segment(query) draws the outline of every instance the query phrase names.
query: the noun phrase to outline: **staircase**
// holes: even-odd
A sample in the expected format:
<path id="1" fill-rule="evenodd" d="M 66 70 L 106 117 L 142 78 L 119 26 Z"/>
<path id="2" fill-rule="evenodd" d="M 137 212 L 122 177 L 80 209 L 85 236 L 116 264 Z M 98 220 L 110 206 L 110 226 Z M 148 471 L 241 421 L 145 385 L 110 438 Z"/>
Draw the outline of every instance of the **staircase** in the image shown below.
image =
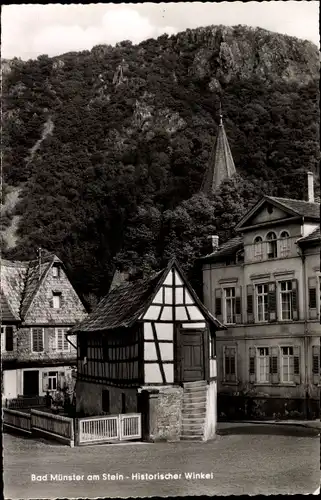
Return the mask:
<path id="1" fill-rule="evenodd" d="M 206 412 L 207 390 L 207 385 L 206 381 L 199 381 L 195 382 L 183 383 L 184 388 L 183 399 L 182 417 L 181 440 L 194 441 L 200 441 L 204 440 L 204 436 Z"/>

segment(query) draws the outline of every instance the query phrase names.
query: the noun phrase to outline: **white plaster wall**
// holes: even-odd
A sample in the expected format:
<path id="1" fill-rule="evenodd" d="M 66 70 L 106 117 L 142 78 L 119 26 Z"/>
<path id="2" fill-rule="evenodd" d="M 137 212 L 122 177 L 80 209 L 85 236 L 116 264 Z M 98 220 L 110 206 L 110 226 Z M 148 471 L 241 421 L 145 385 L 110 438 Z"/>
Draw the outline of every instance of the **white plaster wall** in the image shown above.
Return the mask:
<path id="1" fill-rule="evenodd" d="M 16 375 L 16 396 L 10 396 L 10 398 L 14 398 L 19 395 L 23 395 L 23 380 L 24 378 L 23 373 L 26 371 L 34 371 L 38 370 L 39 382 L 39 396 L 43 396 L 47 393 L 43 389 L 43 373 L 54 372 L 58 372 L 58 379 L 59 377 L 59 372 L 64 372 L 66 378 L 72 376 L 72 366 L 46 366 L 46 367 L 18 369 L 13 371 Z M 9 398 L 9 396 L 6 397 Z"/>
<path id="2" fill-rule="evenodd" d="M 216 377 L 217 375 L 217 364 L 216 359 L 210 359 L 210 377 Z"/>
<path id="3" fill-rule="evenodd" d="M 3 398 L 7 399 L 11 399 L 16 398 L 18 394 L 17 389 L 17 370 L 5 370 L 3 373 L 3 388 L 4 386 Z"/>
<path id="4" fill-rule="evenodd" d="M 204 440 L 206 441 L 214 438 L 216 433 L 217 419 L 217 386 L 216 381 L 212 381 L 207 387 L 207 395 L 206 414 L 205 429 L 204 436 Z"/>

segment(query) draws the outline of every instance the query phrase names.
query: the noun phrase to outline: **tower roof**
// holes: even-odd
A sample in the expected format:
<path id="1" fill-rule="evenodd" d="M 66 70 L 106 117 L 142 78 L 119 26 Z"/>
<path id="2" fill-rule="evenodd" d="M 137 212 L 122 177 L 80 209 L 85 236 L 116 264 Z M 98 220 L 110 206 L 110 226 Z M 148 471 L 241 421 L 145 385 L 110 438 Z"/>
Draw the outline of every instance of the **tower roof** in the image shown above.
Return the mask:
<path id="1" fill-rule="evenodd" d="M 220 185 L 222 181 L 233 176 L 236 172 L 234 161 L 232 155 L 224 127 L 222 114 L 220 114 L 220 121 L 217 135 L 214 147 L 211 153 L 208 165 L 202 184 L 201 191 L 207 194 L 210 194 L 216 191 Z"/>

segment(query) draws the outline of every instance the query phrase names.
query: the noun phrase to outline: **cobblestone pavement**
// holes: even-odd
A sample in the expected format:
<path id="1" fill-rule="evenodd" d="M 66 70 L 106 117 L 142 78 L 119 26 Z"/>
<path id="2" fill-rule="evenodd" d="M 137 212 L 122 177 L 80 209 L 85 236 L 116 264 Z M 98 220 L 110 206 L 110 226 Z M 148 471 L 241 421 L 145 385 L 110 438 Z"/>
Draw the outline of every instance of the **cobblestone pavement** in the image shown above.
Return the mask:
<path id="1" fill-rule="evenodd" d="M 313 493 L 320 486 L 320 439 L 315 430 L 289 426 L 262 426 L 247 424 L 224 424 L 221 430 L 225 433 L 206 443 L 190 442 L 147 444 L 149 443 L 130 443 L 115 445 L 102 445 L 71 448 L 51 442 L 4 434 L 4 464 L 5 498 L 16 499 L 124 497 L 206 495 Z M 159 478 L 156 474 L 177 474 L 177 478 Z M 71 480 L 60 480 L 59 475 L 79 475 Z M 189 473 L 208 474 L 208 477 L 185 476 Z M 41 481 L 32 481 L 32 474 L 43 477 Z M 147 473 L 154 476 L 147 479 L 140 476 Z M 112 479 L 108 474 L 114 474 L 116 478 Z"/>

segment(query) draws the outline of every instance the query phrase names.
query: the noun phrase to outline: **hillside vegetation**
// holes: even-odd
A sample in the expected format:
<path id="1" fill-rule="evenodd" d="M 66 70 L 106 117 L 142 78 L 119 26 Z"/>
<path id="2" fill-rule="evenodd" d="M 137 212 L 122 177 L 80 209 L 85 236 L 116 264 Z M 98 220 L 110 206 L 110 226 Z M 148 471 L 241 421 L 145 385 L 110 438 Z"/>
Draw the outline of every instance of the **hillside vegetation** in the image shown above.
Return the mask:
<path id="1" fill-rule="evenodd" d="M 19 201 L 11 212 L 11 217 L 20 215 L 15 248 L 4 246 L 4 255 L 10 258 L 35 258 L 39 246 L 55 252 L 66 264 L 79 292 L 91 301 L 107 292 L 114 264 L 144 272 L 159 268 L 174 253 L 189 271 L 196 258 L 208 250 L 208 236 L 214 232 L 220 235 L 222 241 L 233 235 L 233 228 L 240 216 L 262 193 L 305 199 L 305 171 L 310 170 L 316 173 L 319 160 L 319 62 L 317 49 L 312 43 L 258 29 L 239 26 L 232 28 L 212 26 L 145 41 L 135 46 L 126 40 L 115 47 L 100 45 L 91 50 L 50 58 L 46 55 L 24 62 L 18 59 L 3 62 L 3 117 L 4 179 L 10 187 L 22 187 Z M 198 193 L 215 138 L 218 122 L 219 98 L 222 102 L 224 121 L 238 175 L 224 184 L 211 200 Z"/>

